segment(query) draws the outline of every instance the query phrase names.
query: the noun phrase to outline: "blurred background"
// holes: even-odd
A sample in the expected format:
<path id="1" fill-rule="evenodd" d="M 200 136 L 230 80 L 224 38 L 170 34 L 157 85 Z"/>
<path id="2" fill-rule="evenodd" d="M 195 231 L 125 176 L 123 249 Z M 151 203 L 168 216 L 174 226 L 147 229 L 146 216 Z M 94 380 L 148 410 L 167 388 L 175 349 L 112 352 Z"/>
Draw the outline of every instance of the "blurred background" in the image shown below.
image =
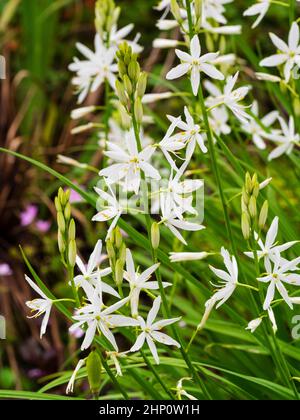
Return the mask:
<path id="1" fill-rule="evenodd" d="M 70 119 L 70 111 L 76 107 L 76 101 L 70 81 L 71 77 L 68 66 L 76 52 L 75 43 L 79 41 L 92 47 L 94 35 L 94 0 L 0 0 L 0 52 L 6 59 L 6 79 L 0 81 L 0 145 L 36 159 L 63 173 L 80 185 L 87 187 L 93 182 L 93 176 L 57 163 L 57 155 L 62 154 L 90 162 L 97 167 L 101 159 L 101 153 L 98 149 L 96 134 L 70 135 L 75 122 Z M 5 316 L 7 323 L 7 340 L 0 340 L 0 389 L 36 389 L 41 379 L 63 367 L 66 344 L 71 352 L 76 350 L 75 338 L 65 336 L 67 330 L 54 310 L 48 333 L 43 340 L 39 339 L 39 320 L 28 320 L 24 303 L 32 294 L 24 280 L 25 267 L 20 254 L 19 245 L 21 245 L 30 261 L 58 296 L 65 286 L 64 276 L 57 250 L 55 212 L 53 199 L 60 185 L 55 178 L 16 158 L 0 152 L 0 314 Z M 152 8 L 158 2 L 154 0 L 120 0 L 115 2 L 122 7 L 120 27 L 132 22 L 136 25 L 134 32 L 142 32 L 141 44 L 145 47 L 142 56 L 144 68 L 162 76 L 173 64 L 175 52 L 152 50 L 152 40 L 160 34 L 155 24 L 160 14 Z M 85 248 L 89 252 L 99 234 L 89 222 L 94 210 L 80 202 L 79 197 L 74 193 L 71 198 L 76 204 L 73 210 L 79 232 L 78 248 L 84 253 Z M 252 37 L 251 41 L 254 46 L 258 43 L 262 28 L 264 40 L 269 28 L 274 27 L 274 19 L 281 20 L 280 16 L 271 13 L 259 30 L 251 31 L 249 21 L 243 38 Z M 229 5 L 227 15 L 231 23 L 241 23 L 241 13 L 251 2 L 234 1 L 235 7 Z M 102 89 L 89 96 L 85 104 L 101 104 Z M 233 50 L 239 50 L 238 40 L 231 43 Z M 165 88 L 158 83 L 152 88 L 156 91 Z M 174 105 L 174 115 L 179 114 L 176 99 Z M 278 32 L 286 33 L 286 28 L 278 26 Z M 251 70 L 245 66 L 245 70 L 251 78 Z"/>

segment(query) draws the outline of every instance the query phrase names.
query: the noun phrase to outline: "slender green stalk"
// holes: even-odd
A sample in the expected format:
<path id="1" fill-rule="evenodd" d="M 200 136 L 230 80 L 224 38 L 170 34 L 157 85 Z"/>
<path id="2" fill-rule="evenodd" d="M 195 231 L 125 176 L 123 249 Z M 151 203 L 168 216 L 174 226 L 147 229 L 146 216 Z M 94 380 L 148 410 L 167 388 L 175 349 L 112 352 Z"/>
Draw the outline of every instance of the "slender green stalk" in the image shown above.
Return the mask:
<path id="1" fill-rule="evenodd" d="M 119 383 L 116 379 L 112 371 L 106 361 L 101 351 L 99 351 L 99 352 L 101 359 L 102 364 L 104 368 L 111 380 L 115 386 L 121 393 L 125 399 L 125 400 L 129 400 L 129 397 L 126 391 Z"/>
<path id="2" fill-rule="evenodd" d="M 175 338 L 181 345 L 180 350 L 183 357 L 191 373 L 195 380 L 198 384 L 202 391 L 205 398 L 208 399 L 212 399 L 206 386 L 200 378 L 191 361 L 188 355 L 184 350 L 183 343 L 179 334 L 176 327 L 173 325 L 171 328 Z M 151 248 L 151 251 L 154 264 L 158 262 L 157 253 L 153 248 L 151 242 L 151 218 L 148 212 L 148 196 L 147 185 L 145 181 L 145 177 L 143 173 L 141 175 L 143 187 L 143 199 L 145 214 L 145 218 L 148 235 L 149 244 Z M 161 294 L 164 313 L 168 318 L 171 318 L 169 307 L 164 289 L 162 279 L 158 268 L 155 273 L 159 286 L 160 294 Z M 138 151 L 141 152 L 142 148 L 140 136 L 140 128 L 137 122 L 133 111 L 132 113 L 132 118 L 135 137 L 137 144 Z M 134 109 L 134 103 L 132 98 L 131 108 Z"/>

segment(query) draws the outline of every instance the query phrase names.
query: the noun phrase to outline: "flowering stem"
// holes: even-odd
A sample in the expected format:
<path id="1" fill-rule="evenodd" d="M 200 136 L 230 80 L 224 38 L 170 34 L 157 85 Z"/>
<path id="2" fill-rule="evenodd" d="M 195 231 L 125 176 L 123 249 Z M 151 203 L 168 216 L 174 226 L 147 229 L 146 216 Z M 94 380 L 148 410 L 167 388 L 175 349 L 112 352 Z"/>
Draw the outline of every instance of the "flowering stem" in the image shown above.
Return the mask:
<path id="1" fill-rule="evenodd" d="M 238 281 L 237 286 L 238 286 L 246 288 L 253 290 L 257 292 L 259 292 L 259 289 L 253 286 L 247 284 L 239 283 Z"/>
<path id="2" fill-rule="evenodd" d="M 179 334 L 177 330 L 176 326 L 172 325 L 171 328 L 175 338 L 180 344 L 180 350 L 186 364 L 195 380 L 198 384 L 202 391 L 205 398 L 210 400 L 212 399 L 205 385 L 202 380 L 197 373 L 188 355 L 185 351 L 183 347 L 183 343 Z M 149 243 L 151 248 L 152 257 L 154 264 L 158 263 L 157 251 L 153 249 L 151 242 L 151 220 L 150 216 L 148 212 L 148 196 L 147 185 L 145 181 L 145 177 L 143 173 L 141 174 L 143 189 L 143 198 L 145 214 L 145 218 L 148 236 Z M 167 300 L 165 293 L 161 276 L 159 269 L 155 271 L 157 281 L 159 285 L 159 289 L 162 299 L 163 307 L 165 314 L 168 318 L 172 318 L 171 317 Z M 141 152 L 142 148 L 140 136 L 140 128 L 135 117 L 134 112 L 132 112 L 132 119 L 133 125 L 138 151 Z M 131 103 L 131 109 L 134 110 L 134 98 L 132 98 Z"/>
<path id="3" fill-rule="evenodd" d="M 189 29 L 189 35 L 190 39 L 192 39 L 194 35 L 194 30 L 192 17 L 192 13 L 190 0 L 186 0 L 186 7 L 188 19 Z"/>
<path id="4" fill-rule="evenodd" d="M 99 351 L 100 356 L 102 364 L 105 370 L 117 389 L 119 389 L 125 399 L 125 400 L 129 400 L 129 397 L 127 393 L 123 387 L 121 387 L 119 383 L 115 377 L 112 371 L 106 361 L 101 351 Z"/>
<path id="5" fill-rule="evenodd" d="M 299 400 L 299 395 L 296 387 L 294 382 L 292 381 L 288 366 L 284 356 L 278 343 L 274 332 L 271 326 L 269 321 L 267 319 L 267 323 L 263 325 L 263 329 L 266 340 L 269 346 L 270 351 L 273 359 L 277 368 L 281 375 L 283 382 L 287 387 L 291 389 L 295 396 L 296 400 Z M 253 241 L 254 245 L 253 250 L 255 264 L 256 274 L 258 278 L 260 276 L 259 261 L 256 246 L 256 241 L 253 234 Z M 263 292 L 260 286 L 259 293 L 261 304 L 262 306 L 264 301 Z M 273 344 L 270 342 L 269 335 L 270 333 L 272 340 Z"/>
<path id="6" fill-rule="evenodd" d="M 72 290 L 76 304 L 76 307 L 79 308 L 80 306 L 80 301 L 76 286 L 75 287 L 74 276 L 74 267 L 73 267 L 68 264 L 67 269 L 68 273 L 68 277 L 70 281 L 72 289 Z"/>

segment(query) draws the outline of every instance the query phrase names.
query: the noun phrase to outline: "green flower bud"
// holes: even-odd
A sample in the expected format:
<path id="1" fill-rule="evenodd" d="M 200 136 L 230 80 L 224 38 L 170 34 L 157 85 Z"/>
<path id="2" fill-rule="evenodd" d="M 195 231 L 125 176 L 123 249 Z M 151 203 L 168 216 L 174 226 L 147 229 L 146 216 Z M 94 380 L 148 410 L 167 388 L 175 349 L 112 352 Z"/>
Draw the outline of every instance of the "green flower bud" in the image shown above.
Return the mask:
<path id="1" fill-rule="evenodd" d="M 123 242 L 123 238 L 120 230 L 118 226 L 115 228 L 114 235 L 114 242 L 117 249 L 121 249 L 119 248 L 121 247 Z"/>
<path id="2" fill-rule="evenodd" d="M 121 104 L 119 104 L 118 108 L 121 119 L 121 124 L 123 129 L 128 130 L 131 128 L 132 124 L 131 118 L 124 106 Z"/>
<path id="3" fill-rule="evenodd" d="M 127 69 L 125 63 L 120 59 L 119 58 L 118 65 L 118 70 L 121 78 L 123 77 L 125 77 L 123 76 L 127 74 Z"/>
<path id="4" fill-rule="evenodd" d="M 147 85 L 147 79 L 148 77 L 146 73 L 144 72 L 143 71 L 140 75 L 137 85 L 137 96 L 141 98 L 143 97 L 146 91 Z"/>
<path id="5" fill-rule="evenodd" d="M 263 205 L 260 212 L 258 224 L 259 224 L 259 228 L 262 229 L 264 228 L 267 220 L 268 215 L 269 207 L 268 201 L 266 200 Z"/>
<path id="6" fill-rule="evenodd" d="M 57 236 L 59 252 L 62 254 L 65 252 L 66 248 L 65 240 L 64 239 L 62 234 L 60 230 L 58 230 L 58 236 Z"/>
<path id="7" fill-rule="evenodd" d="M 54 201 L 56 210 L 61 212 L 62 210 L 61 204 L 59 200 L 58 196 L 56 196 Z"/>
<path id="8" fill-rule="evenodd" d="M 171 12 L 176 20 L 176 21 L 181 22 L 182 20 L 180 8 L 177 2 L 177 0 L 171 0 Z"/>
<path id="9" fill-rule="evenodd" d="M 202 14 L 202 0 L 194 0 L 194 9 L 195 15 L 197 19 L 200 19 Z"/>
<path id="10" fill-rule="evenodd" d="M 125 74 L 123 78 L 124 86 L 126 91 L 129 96 L 132 95 L 133 91 L 133 89 L 131 81 L 127 74 L 126 75 Z"/>
<path id="11" fill-rule="evenodd" d="M 157 222 L 154 222 L 151 227 L 151 241 L 153 249 L 155 250 L 159 247 L 160 241 L 160 230 L 159 226 Z"/>
<path id="12" fill-rule="evenodd" d="M 118 259 L 115 266 L 115 281 L 117 286 L 121 285 L 123 281 L 124 265 L 123 261 L 122 261 L 119 259 Z"/>
<path id="13" fill-rule="evenodd" d="M 136 120 L 139 123 L 137 124 L 141 124 L 143 119 L 143 106 L 140 98 L 139 97 L 135 100 L 134 107 L 134 113 Z"/>
<path id="14" fill-rule="evenodd" d="M 252 195 L 250 198 L 248 207 L 250 216 L 253 218 L 255 218 L 257 214 L 257 202 L 255 196 Z"/>
<path id="15" fill-rule="evenodd" d="M 242 214 L 241 223 L 242 231 L 244 239 L 247 240 L 250 238 L 250 224 L 249 217 L 247 213 L 243 212 Z"/>
<path id="16" fill-rule="evenodd" d="M 109 259 L 113 261 L 115 258 L 115 253 L 113 245 L 111 240 L 109 238 L 106 242 L 106 246 L 107 252 Z"/>
<path id="17" fill-rule="evenodd" d="M 64 216 L 66 221 L 70 221 L 69 220 L 71 216 L 71 206 L 69 202 L 67 202 L 65 208 L 64 212 Z"/>
<path id="18" fill-rule="evenodd" d="M 69 240 L 75 240 L 76 236 L 76 227 L 74 219 L 71 219 L 69 226 L 68 232 L 68 236 Z"/>
<path id="19" fill-rule="evenodd" d="M 102 366 L 101 359 L 97 352 L 96 351 L 92 351 L 87 358 L 86 363 L 87 373 L 90 389 L 92 393 L 94 396 L 98 396 L 101 386 L 101 380 Z"/>
<path id="20" fill-rule="evenodd" d="M 115 84 L 117 95 L 121 103 L 126 106 L 128 101 L 128 99 L 126 95 L 124 84 L 118 80 L 116 80 L 116 84 Z"/>
<path id="21" fill-rule="evenodd" d="M 133 82 L 137 82 L 139 78 L 140 74 L 140 66 L 138 62 L 136 61 L 131 61 L 128 67 L 128 73 L 130 78 Z"/>
<path id="22" fill-rule="evenodd" d="M 66 229 L 66 225 L 64 217 L 62 212 L 60 211 L 58 212 L 57 213 L 57 219 L 58 229 L 63 233 L 64 233 Z"/>
<path id="23" fill-rule="evenodd" d="M 58 191 L 58 198 L 62 206 L 64 206 L 66 202 L 65 198 L 65 194 L 62 188 L 60 187 Z"/>
<path id="24" fill-rule="evenodd" d="M 68 252 L 68 260 L 71 267 L 74 267 L 76 262 L 76 252 L 77 254 L 76 244 L 75 240 L 71 240 L 69 241 Z"/>
<path id="25" fill-rule="evenodd" d="M 252 191 L 252 180 L 250 175 L 247 171 L 245 181 L 245 185 L 246 193 L 249 195 L 251 195 Z"/>
<path id="26" fill-rule="evenodd" d="M 126 258 L 126 246 L 124 242 L 123 242 L 119 252 L 119 260 L 121 260 L 123 264 L 125 264 Z"/>

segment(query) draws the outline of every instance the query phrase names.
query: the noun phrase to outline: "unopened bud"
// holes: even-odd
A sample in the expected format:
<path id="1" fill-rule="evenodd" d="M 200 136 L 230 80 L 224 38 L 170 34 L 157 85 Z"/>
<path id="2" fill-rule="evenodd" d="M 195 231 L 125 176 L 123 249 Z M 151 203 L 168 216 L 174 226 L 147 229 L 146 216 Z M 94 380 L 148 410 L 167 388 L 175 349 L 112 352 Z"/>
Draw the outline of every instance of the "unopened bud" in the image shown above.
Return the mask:
<path id="1" fill-rule="evenodd" d="M 242 231 L 244 239 L 247 240 L 250 238 L 250 226 L 249 217 L 247 213 L 243 212 L 242 214 L 241 223 Z"/>
<path id="2" fill-rule="evenodd" d="M 76 227 L 74 219 L 73 218 L 70 222 L 68 232 L 68 239 L 71 240 L 75 240 L 76 236 Z"/>
<path id="3" fill-rule="evenodd" d="M 62 212 L 60 211 L 58 212 L 57 213 L 57 219 L 58 229 L 63 233 L 65 232 L 66 226 L 64 217 Z"/>
<path id="4" fill-rule="evenodd" d="M 124 266 L 123 260 L 122 262 L 120 259 L 118 259 L 115 266 L 115 281 L 118 286 L 122 284 L 123 280 Z"/>
<path id="5" fill-rule="evenodd" d="M 60 230 L 58 230 L 58 236 L 57 236 L 59 252 L 62 254 L 65 252 L 66 246 L 65 241 L 62 234 Z"/>
<path id="6" fill-rule="evenodd" d="M 71 215 L 71 206 L 69 202 L 67 202 L 64 212 L 64 216 L 66 221 L 68 221 L 70 219 Z"/>
<path id="7" fill-rule="evenodd" d="M 123 83 L 118 80 L 117 79 L 115 84 L 117 95 L 121 103 L 126 106 L 128 100 L 126 95 L 125 88 L 123 84 Z"/>
<path id="8" fill-rule="evenodd" d="M 69 241 L 68 252 L 68 257 L 69 263 L 71 267 L 74 267 L 76 262 L 76 255 L 77 251 L 76 248 L 76 244 L 75 240 L 71 240 Z"/>
<path id="9" fill-rule="evenodd" d="M 86 363 L 87 373 L 90 389 L 92 393 L 94 396 L 98 396 L 101 386 L 101 380 L 102 366 L 101 359 L 97 352 L 96 351 L 92 351 L 87 358 Z"/>
<path id="10" fill-rule="evenodd" d="M 266 223 L 268 215 L 269 205 L 267 200 L 266 200 L 263 205 L 260 212 L 258 224 L 260 229 L 263 229 Z"/>
<path id="11" fill-rule="evenodd" d="M 126 75 L 125 74 L 123 78 L 124 86 L 126 91 L 129 96 L 133 93 L 133 89 L 131 81 L 127 74 Z"/>
<path id="12" fill-rule="evenodd" d="M 171 12 L 176 20 L 176 21 L 181 22 L 182 20 L 180 8 L 177 2 L 177 0 L 171 0 Z"/>
<path id="13" fill-rule="evenodd" d="M 137 124 L 141 124 L 143 120 L 143 106 L 140 98 L 139 97 L 135 100 L 134 107 L 134 113 L 136 120 L 139 123 Z"/>
<path id="14" fill-rule="evenodd" d="M 144 72 L 143 71 L 140 75 L 137 86 L 137 96 L 141 98 L 143 98 L 144 95 L 146 91 L 147 85 L 147 77 L 148 77 L 146 73 Z"/>
<path id="15" fill-rule="evenodd" d="M 154 222 L 151 227 L 151 241 L 153 249 L 155 249 L 155 250 L 159 247 L 160 241 L 160 230 L 159 226 L 157 222 Z"/>
<path id="16" fill-rule="evenodd" d="M 130 78 L 133 82 L 137 82 L 140 75 L 140 66 L 138 62 L 136 61 L 131 61 L 128 67 L 128 73 Z"/>
<path id="17" fill-rule="evenodd" d="M 250 216 L 253 218 L 255 218 L 257 214 L 257 202 L 255 196 L 252 195 L 250 198 L 248 207 Z"/>
<path id="18" fill-rule="evenodd" d="M 62 210 L 61 204 L 59 200 L 58 196 L 56 196 L 54 201 L 56 210 L 61 212 Z"/>
<path id="19" fill-rule="evenodd" d="M 120 248 L 123 242 L 123 238 L 119 227 L 118 226 L 115 228 L 114 235 L 114 242 L 116 246 L 117 249 L 121 249 Z"/>
<path id="20" fill-rule="evenodd" d="M 109 238 L 106 242 L 106 247 L 108 256 L 110 260 L 114 260 L 115 258 L 115 253 L 113 245 L 111 240 Z"/>

